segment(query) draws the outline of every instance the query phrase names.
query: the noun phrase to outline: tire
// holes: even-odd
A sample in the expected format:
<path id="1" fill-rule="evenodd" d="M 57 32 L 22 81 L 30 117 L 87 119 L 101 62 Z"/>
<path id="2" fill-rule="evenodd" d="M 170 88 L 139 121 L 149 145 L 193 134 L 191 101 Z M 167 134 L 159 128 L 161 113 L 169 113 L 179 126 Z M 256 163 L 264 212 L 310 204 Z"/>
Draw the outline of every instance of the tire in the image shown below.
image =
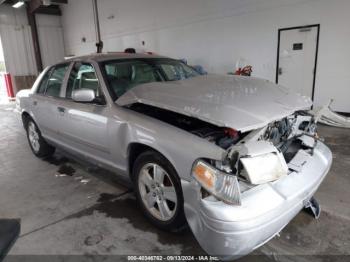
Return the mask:
<path id="1" fill-rule="evenodd" d="M 28 121 L 26 121 L 26 129 L 27 137 L 30 147 L 32 151 L 37 157 L 42 158 L 47 157 L 53 155 L 55 148 L 47 143 L 42 136 L 40 131 L 36 124 L 32 119 L 28 119 Z"/>
<path id="2" fill-rule="evenodd" d="M 153 151 L 146 151 L 138 156 L 133 166 L 132 178 L 137 199 L 145 216 L 149 219 L 152 224 L 163 230 L 175 232 L 180 231 L 186 226 L 186 221 L 183 208 L 184 202 L 180 180 L 174 168 L 167 159 L 158 153 Z"/>

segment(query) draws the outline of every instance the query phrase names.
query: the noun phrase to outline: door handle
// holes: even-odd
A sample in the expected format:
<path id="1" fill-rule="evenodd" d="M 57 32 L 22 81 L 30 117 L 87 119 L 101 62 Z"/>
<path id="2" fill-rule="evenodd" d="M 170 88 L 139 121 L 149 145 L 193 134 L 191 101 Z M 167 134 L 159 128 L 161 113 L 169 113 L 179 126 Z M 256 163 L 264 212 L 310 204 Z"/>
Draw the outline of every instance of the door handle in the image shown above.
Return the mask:
<path id="1" fill-rule="evenodd" d="M 33 101 L 33 105 L 36 106 L 37 105 L 37 101 Z"/>
<path id="2" fill-rule="evenodd" d="M 278 69 L 278 74 L 281 75 L 283 74 L 283 71 L 281 67 Z"/>
<path id="3" fill-rule="evenodd" d="M 57 107 L 57 108 L 60 113 L 64 113 L 65 112 L 65 108 L 61 107 Z"/>

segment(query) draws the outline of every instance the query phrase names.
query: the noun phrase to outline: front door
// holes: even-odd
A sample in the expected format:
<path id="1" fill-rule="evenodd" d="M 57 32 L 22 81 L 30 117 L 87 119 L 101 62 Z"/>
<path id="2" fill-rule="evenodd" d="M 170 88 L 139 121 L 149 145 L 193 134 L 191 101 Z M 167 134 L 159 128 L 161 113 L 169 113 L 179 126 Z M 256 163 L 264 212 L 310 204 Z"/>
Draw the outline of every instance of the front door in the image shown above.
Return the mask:
<path id="1" fill-rule="evenodd" d="M 90 159 L 94 159 L 100 162 L 108 163 L 111 158 L 108 133 L 108 107 L 106 106 L 104 96 L 101 91 L 98 79 L 97 79 L 94 67 L 90 64 L 86 63 L 75 63 L 72 68 L 67 83 L 65 98 L 62 103 L 62 111 L 59 117 L 58 122 L 60 123 L 59 134 L 65 147 L 82 155 Z M 99 101 L 88 103 L 83 103 L 72 101 L 72 92 L 81 89 L 93 89 Z"/>
<path id="2" fill-rule="evenodd" d="M 279 46 L 277 74 L 276 78 L 277 82 L 295 92 L 313 99 L 313 94 L 316 69 L 316 63 L 319 27 L 320 26 L 312 26 L 308 27 L 304 27 L 288 29 L 283 29 L 279 30 Z"/>

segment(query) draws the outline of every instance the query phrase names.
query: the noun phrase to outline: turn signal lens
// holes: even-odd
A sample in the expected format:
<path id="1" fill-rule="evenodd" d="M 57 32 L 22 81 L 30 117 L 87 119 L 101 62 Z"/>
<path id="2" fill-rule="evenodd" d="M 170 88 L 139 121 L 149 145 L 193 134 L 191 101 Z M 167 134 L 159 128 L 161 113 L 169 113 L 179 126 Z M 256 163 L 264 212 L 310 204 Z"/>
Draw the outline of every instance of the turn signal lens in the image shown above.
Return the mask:
<path id="1" fill-rule="evenodd" d="M 207 167 L 201 163 L 197 163 L 199 164 L 194 167 L 193 173 L 197 180 L 202 182 L 206 187 L 207 188 L 213 188 L 214 186 L 215 180 L 215 176 L 214 172 Z"/>
<path id="2" fill-rule="evenodd" d="M 195 164 L 192 171 L 192 175 L 201 186 L 210 193 L 219 199 L 229 204 L 236 205 L 241 205 L 240 191 L 239 184 L 236 176 L 225 173 L 208 164 L 203 161 L 199 160 Z"/>

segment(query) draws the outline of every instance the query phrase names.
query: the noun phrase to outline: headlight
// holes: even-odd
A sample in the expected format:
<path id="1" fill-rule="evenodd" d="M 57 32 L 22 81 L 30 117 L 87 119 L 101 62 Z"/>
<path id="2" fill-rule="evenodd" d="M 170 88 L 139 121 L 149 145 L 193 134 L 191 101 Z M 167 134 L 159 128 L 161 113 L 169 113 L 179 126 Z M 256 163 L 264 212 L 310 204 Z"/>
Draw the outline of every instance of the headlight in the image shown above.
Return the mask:
<path id="1" fill-rule="evenodd" d="M 245 168 L 242 171 L 241 175 L 245 176 L 251 183 L 256 185 L 276 180 L 282 176 L 287 175 L 288 167 L 282 155 L 278 152 L 263 154 L 251 157 L 245 157 L 239 158 Z"/>
<path id="2" fill-rule="evenodd" d="M 236 205 L 241 205 L 240 190 L 238 181 L 236 176 L 224 173 L 219 170 L 200 160 L 194 164 L 192 171 L 193 176 L 203 188 L 216 197 L 221 200 L 229 204 Z"/>

